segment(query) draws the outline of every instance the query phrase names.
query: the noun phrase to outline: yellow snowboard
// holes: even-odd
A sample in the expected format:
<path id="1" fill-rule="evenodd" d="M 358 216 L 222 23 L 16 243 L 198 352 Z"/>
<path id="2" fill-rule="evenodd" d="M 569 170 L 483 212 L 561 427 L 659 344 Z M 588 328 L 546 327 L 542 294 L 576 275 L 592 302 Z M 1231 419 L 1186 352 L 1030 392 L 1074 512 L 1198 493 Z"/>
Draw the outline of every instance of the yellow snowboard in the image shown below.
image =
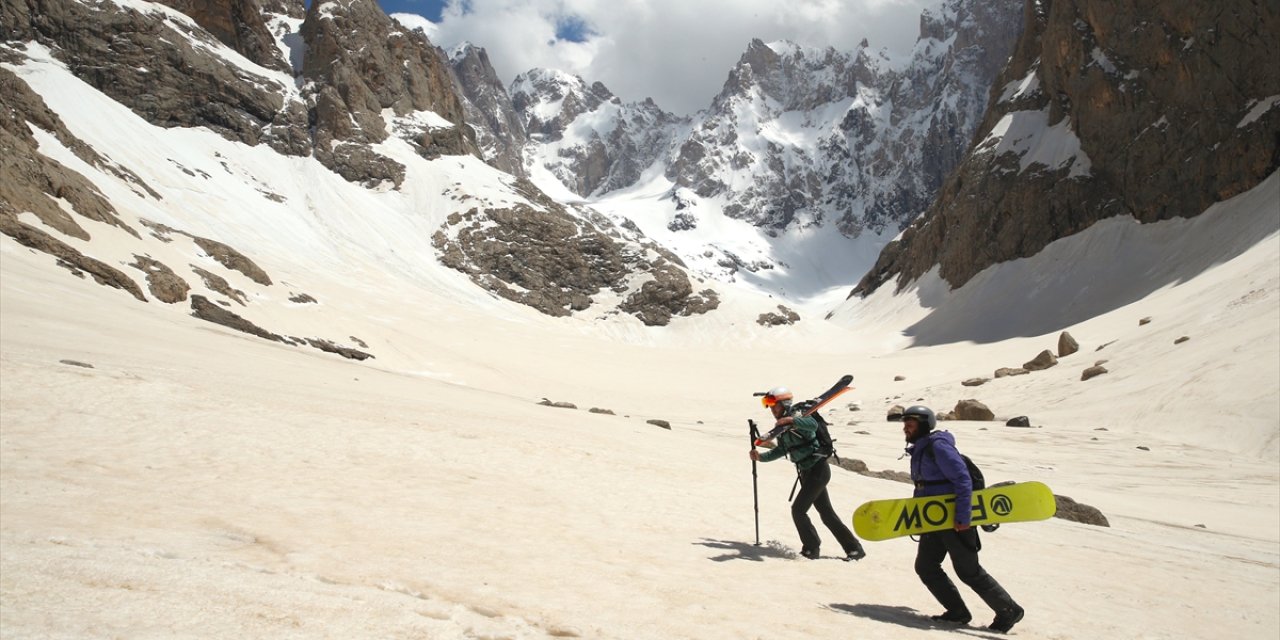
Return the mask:
<path id="1" fill-rule="evenodd" d="M 871 501 L 859 506 L 853 517 L 854 530 L 861 539 L 876 541 L 949 529 L 954 526 L 955 495 L 947 495 Z M 990 524 L 1043 520 L 1052 517 L 1056 512 L 1056 500 L 1049 487 L 1042 483 L 1033 481 L 991 487 L 973 492 L 971 524 L 975 527 Z"/>

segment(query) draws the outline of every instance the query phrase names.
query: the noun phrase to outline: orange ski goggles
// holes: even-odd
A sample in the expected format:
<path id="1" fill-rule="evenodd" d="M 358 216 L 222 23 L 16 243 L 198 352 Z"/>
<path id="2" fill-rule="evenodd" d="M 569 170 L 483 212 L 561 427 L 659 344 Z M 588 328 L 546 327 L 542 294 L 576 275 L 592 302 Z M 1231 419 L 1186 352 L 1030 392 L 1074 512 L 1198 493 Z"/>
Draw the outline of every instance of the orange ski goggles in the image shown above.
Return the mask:
<path id="1" fill-rule="evenodd" d="M 770 395 L 766 395 L 761 397 L 762 406 L 768 408 L 773 406 L 777 404 L 778 400 L 776 396 Z"/>

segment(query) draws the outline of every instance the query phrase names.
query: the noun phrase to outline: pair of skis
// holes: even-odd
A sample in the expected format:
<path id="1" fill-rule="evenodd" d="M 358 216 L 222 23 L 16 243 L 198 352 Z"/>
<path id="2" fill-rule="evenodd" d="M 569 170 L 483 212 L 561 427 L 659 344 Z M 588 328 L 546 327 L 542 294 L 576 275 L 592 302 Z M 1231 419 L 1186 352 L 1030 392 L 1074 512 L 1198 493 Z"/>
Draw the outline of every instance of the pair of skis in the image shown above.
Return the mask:
<path id="1" fill-rule="evenodd" d="M 847 374 L 838 380 L 836 384 L 813 400 L 808 401 L 814 405 L 807 409 L 802 415 L 807 416 L 813 413 L 849 389 L 853 378 L 852 374 Z M 775 427 L 766 436 L 762 437 L 754 420 L 748 419 L 752 450 L 764 443 L 770 441 L 782 433 L 785 427 Z M 757 467 L 756 461 L 752 459 L 753 496 L 755 515 L 755 545 L 760 546 L 759 531 L 759 508 L 758 504 Z M 754 397 L 766 395 L 766 392 L 755 392 Z"/>

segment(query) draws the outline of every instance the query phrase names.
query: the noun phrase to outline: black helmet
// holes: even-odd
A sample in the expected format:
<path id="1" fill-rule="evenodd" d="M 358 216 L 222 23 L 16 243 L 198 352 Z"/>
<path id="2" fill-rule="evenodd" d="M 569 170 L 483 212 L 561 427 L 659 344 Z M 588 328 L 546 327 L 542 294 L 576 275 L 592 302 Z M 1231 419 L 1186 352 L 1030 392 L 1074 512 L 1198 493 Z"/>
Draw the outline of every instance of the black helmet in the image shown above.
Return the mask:
<path id="1" fill-rule="evenodd" d="M 904 411 L 902 415 L 902 419 L 914 418 L 918 420 L 921 433 L 927 433 L 935 428 L 937 424 L 937 418 L 933 411 L 927 407 L 920 405 L 913 405 Z"/>

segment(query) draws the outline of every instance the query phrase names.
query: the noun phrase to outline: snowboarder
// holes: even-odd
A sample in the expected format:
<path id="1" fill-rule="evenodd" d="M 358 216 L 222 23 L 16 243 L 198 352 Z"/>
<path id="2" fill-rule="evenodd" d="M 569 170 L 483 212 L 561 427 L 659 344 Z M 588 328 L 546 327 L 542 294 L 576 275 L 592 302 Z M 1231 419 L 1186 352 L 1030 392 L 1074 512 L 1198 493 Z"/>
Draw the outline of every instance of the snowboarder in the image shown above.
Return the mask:
<path id="1" fill-rule="evenodd" d="M 776 421 L 775 426 L 786 428 L 778 437 L 775 448 L 762 453 L 753 448 L 750 452 L 751 460 L 769 462 L 787 455 L 795 465 L 799 476 L 800 490 L 792 503 L 791 514 L 802 543 L 801 555 L 810 559 L 819 559 L 820 538 L 807 513 L 811 507 L 816 507 L 823 523 L 837 539 L 846 555 L 845 560 L 859 560 L 867 555 L 859 540 L 832 508 L 827 488 L 832 474 L 827 457 L 818 453 L 817 430 L 819 426 L 813 417 L 792 413 L 793 394 L 784 387 L 776 387 L 762 396 L 762 404 L 770 410 Z"/>
<path id="2" fill-rule="evenodd" d="M 971 509 L 956 508 L 954 529 L 921 534 L 915 562 L 915 570 L 922 582 L 945 609 L 943 613 L 931 617 L 940 622 L 966 624 L 973 618 L 956 586 L 942 569 L 942 562 L 949 553 L 954 571 L 960 580 L 973 589 L 997 615 L 988 628 L 1005 634 L 1024 617 L 1024 611 L 999 584 L 979 563 L 980 540 L 977 531 L 970 527 Z M 947 431 L 935 431 L 937 420 L 933 410 L 916 404 L 903 412 L 903 431 L 911 459 L 911 476 L 915 486 L 914 497 L 956 494 L 956 505 L 971 504 L 972 483 L 968 469 L 956 447 L 954 436 Z"/>

